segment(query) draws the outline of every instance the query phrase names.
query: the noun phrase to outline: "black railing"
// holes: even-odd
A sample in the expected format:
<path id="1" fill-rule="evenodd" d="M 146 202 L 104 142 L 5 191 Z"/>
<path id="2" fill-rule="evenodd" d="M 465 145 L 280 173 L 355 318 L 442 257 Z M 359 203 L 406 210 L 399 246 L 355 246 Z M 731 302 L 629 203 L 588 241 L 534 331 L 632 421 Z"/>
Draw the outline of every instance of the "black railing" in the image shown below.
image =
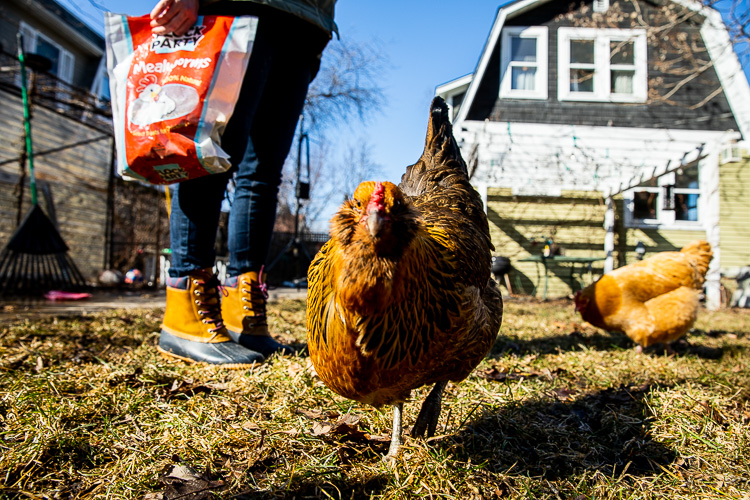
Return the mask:
<path id="1" fill-rule="evenodd" d="M 71 85 L 61 80 L 54 75 L 44 71 L 37 71 L 29 70 L 28 74 L 29 98 L 32 106 L 39 106 L 62 113 L 68 117 L 102 131 L 112 133 L 112 120 L 111 107 L 108 100 L 101 99 L 85 89 Z M 21 91 L 20 65 L 16 55 L 0 51 L 0 88 L 19 95 Z"/>

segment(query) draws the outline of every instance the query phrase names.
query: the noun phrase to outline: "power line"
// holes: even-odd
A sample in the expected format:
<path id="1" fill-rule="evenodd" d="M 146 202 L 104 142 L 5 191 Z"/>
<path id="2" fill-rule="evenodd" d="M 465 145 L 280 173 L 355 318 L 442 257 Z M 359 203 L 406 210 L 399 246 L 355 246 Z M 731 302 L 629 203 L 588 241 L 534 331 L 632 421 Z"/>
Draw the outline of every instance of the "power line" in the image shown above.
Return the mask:
<path id="1" fill-rule="evenodd" d="M 91 28 L 98 32 L 101 32 L 103 27 L 103 19 L 97 17 L 81 8 L 75 1 L 66 0 L 63 5 L 69 9 L 73 9 L 81 21 L 87 24 Z"/>

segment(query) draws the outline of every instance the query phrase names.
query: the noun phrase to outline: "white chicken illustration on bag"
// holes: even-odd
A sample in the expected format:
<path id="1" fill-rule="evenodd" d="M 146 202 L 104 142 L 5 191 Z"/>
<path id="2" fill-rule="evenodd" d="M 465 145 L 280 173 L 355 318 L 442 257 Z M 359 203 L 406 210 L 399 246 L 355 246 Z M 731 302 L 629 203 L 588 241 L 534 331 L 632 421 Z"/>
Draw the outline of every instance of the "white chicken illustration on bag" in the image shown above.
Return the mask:
<path id="1" fill-rule="evenodd" d="M 198 96 L 196 90 L 188 86 L 177 84 L 158 85 L 156 75 L 148 74 L 139 81 L 139 85 L 136 89 L 138 96 L 131 104 L 129 108 L 129 121 L 133 124 L 139 126 L 145 126 L 162 121 L 182 116 L 193 110 L 198 101 Z"/>

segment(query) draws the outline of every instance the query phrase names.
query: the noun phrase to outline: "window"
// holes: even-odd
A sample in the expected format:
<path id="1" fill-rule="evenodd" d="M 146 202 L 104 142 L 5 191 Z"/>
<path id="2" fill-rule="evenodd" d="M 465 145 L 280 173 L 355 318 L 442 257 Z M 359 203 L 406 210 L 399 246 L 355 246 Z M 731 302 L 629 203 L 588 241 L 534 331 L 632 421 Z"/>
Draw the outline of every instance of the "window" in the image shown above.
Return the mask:
<path id="1" fill-rule="evenodd" d="M 102 57 L 100 61 L 99 66 L 91 87 L 91 93 L 99 99 L 107 102 L 111 101 L 109 79 L 106 64 L 106 57 Z"/>
<path id="2" fill-rule="evenodd" d="M 647 55 L 646 34 L 644 30 L 628 30 L 581 28 L 559 28 L 558 33 L 559 56 L 558 61 L 558 99 L 563 100 L 626 102 L 645 102 L 647 95 Z"/>
<path id="3" fill-rule="evenodd" d="M 699 215 L 701 199 L 699 169 L 697 165 L 678 169 L 674 172 L 650 180 L 633 189 L 625 195 L 626 207 L 626 225 L 633 227 L 641 227 L 671 225 L 684 226 L 694 229 L 696 225 L 701 222 Z"/>
<path id="4" fill-rule="evenodd" d="M 47 58 L 52 62 L 52 66 L 49 72 L 57 77 L 65 83 L 72 83 L 74 66 L 74 58 L 72 54 L 43 34 L 22 21 L 20 25 L 20 31 L 24 38 L 24 49 L 26 53 L 35 53 Z"/>
<path id="5" fill-rule="evenodd" d="M 501 73 L 500 96 L 507 98 L 547 99 L 548 92 L 547 71 L 548 32 L 547 27 L 507 27 L 503 30 L 501 45 Z"/>
<path id="6" fill-rule="evenodd" d="M 683 169 L 678 169 L 674 175 L 675 179 L 674 190 L 674 208 L 676 221 L 698 221 L 698 207 L 700 196 L 699 182 L 697 166 L 693 166 Z"/>
<path id="7" fill-rule="evenodd" d="M 455 120 L 460 110 L 461 105 L 465 97 L 465 92 L 461 92 L 448 96 L 448 106 L 451 113 L 450 117 L 451 123 Z"/>

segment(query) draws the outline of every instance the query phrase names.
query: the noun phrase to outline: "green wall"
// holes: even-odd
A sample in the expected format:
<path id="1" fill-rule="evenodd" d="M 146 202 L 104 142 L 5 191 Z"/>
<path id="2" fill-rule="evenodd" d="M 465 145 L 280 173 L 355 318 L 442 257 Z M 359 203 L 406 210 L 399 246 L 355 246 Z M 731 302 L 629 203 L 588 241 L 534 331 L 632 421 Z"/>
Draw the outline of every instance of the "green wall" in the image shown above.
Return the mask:
<path id="1" fill-rule="evenodd" d="M 720 165 L 720 233 L 721 265 L 722 269 L 740 266 L 750 266 L 750 154 L 746 151 L 741 151 L 743 160 L 724 163 Z"/>

